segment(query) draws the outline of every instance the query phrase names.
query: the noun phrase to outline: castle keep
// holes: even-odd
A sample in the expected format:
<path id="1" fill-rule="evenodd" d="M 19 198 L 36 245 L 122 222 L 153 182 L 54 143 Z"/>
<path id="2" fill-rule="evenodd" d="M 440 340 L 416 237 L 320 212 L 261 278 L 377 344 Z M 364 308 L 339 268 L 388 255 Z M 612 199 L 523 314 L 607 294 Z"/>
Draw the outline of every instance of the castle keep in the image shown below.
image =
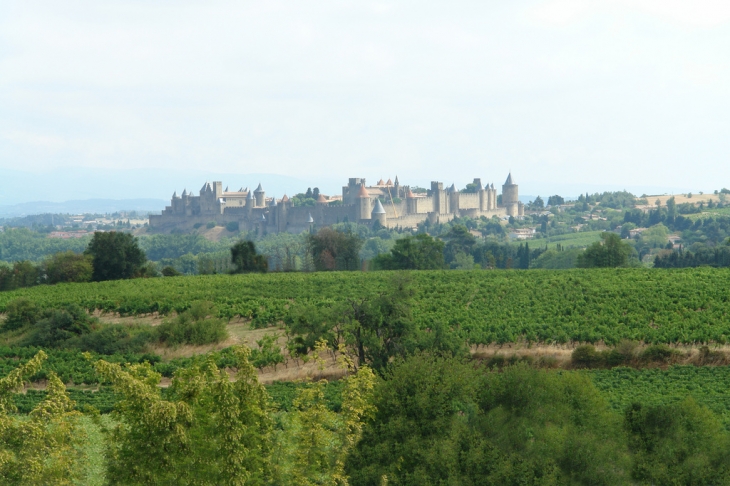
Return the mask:
<path id="1" fill-rule="evenodd" d="M 456 217 L 493 217 L 519 216 L 524 214 L 523 204 L 518 201 L 518 188 L 510 174 L 502 188 L 502 200 L 500 205 L 494 184 L 483 185 L 478 177 L 469 185 L 468 192 L 458 191 L 453 184 L 445 189 L 442 182 L 431 182 L 431 188 L 424 193 L 414 193 L 409 186 L 401 186 L 397 178 L 368 187 L 364 178 L 350 178 L 347 185 L 342 187 L 342 196 L 326 197 L 320 193 L 314 206 L 295 206 L 285 194 L 281 199 L 267 198 L 260 184 L 253 190 L 241 188 L 237 191 L 223 190 L 221 182 L 205 183 L 197 196 L 184 190 L 180 196 L 174 193 L 170 204 L 158 215 L 149 215 L 149 227 L 161 230 L 178 228 L 187 229 L 213 221 L 219 224 L 237 222 L 241 231 L 257 230 L 260 234 L 286 232 L 297 233 L 310 229 L 313 225 L 319 227 L 346 221 L 390 227 L 412 228 L 427 220 L 433 223 L 450 221 Z"/>

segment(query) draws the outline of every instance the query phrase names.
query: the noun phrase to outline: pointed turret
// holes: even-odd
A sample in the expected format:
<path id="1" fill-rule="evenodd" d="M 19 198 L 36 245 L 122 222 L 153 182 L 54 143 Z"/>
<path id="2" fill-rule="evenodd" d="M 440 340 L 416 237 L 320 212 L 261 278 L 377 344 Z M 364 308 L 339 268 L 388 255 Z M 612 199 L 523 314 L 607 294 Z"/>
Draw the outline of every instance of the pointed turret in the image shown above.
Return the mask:
<path id="1" fill-rule="evenodd" d="M 449 187 L 448 191 L 452 193 L 454 193 L 456 192 L 455 183 L 451 183 L 453 184 Z"/>
<path id="2" fill-rule="evenodd" d="M 398 176 L 396 174 L 395 181 L 395 185 L 398 186 L 399 184 Z"/>
<path id="3" fill-rule="evenodd" d="M 379 199 L 376 199 L 375 206 L 371 214 L 373 215 L 380 214 L 386 214 L 386 213 L 383 206 Z"/>
<path id="4" fill-rule="evenodd" d="M 282 203 L 286 203 L 289 202 L 289 199 L 287 195 L 286 194 L 282 197 L 281 201 Z"/>
<path id="5" fill-rule="evenodd" d="M 227 185 L 224 191 L 225 192 L 229 192 L 229 188 Z"/>
<path id="6" fill-rule="evenodd" d="M 265 193 L 260 183 L 254 192 L 253 190 L 255 198 L 255 203 L 257 207 L 261 207 L 265 206 Z"/>
<path id="7" fill-rule="evenodd" d="M 315 222 L 314 221 L 310 211 L 310 213 L 308 213 L 307 223 L 311 224 Z"/>
<path id="8" fill-rule="evenodd" d="M 411 190 L 410 187 L 407 187 L 406 196 L 406 198 L 412 199 L 410 198 L 415 198 L 415 196 Z"/>
<path id="9" fill-rule="evenodd" d="M 188 193 L 187 195 L 187 192 L 185 188 L 182 194 L 182 197 L 187 197 Z"/>
<path id="10" fill-rule="evenodd" d="M 506 181 L 502 188 L 502 204 L 506 211 L 507 215 L 516 217 L 519 216 L 519 208 L 520 206 L 518 194 L 518 186 L 514 181 L 510 172 Z"/>
<path id="11" fill-rule="evenodd" d="M 389 187 L 391 187 L 393 184 L 391 179 L 389 178 L 387 182 L 386 181 L 386 186 Z"/>
<path id="12" fill-rule="evenodd" d="M 358 198 L 369 198 L 369 195 L 367 191 L 364 186 L 365 185 L 361 185 L 359 190 L 358 193 Z"/>
<path id="13" fill-rule="evenodd" d="M 175 191 L 172 196 L 172 199 L 176 199 L 178 197 L 176 191 Z"/>
<path id="14" fill-rule="evenodd" d="M 378 222 L 382 226 L 386 226 L 387 221 L 386 212 L 381 203 L 379 199 L 376 199 L 374 208 L 371 214 L 371 219 Z"/>
<path id="15" fill-rule="evenodd" d="M 321 193 L 320 193 L 317 198 L 316 201 L 317 204 L 325 205 L 329 203 L 327 201 L 324 197 Z"/>

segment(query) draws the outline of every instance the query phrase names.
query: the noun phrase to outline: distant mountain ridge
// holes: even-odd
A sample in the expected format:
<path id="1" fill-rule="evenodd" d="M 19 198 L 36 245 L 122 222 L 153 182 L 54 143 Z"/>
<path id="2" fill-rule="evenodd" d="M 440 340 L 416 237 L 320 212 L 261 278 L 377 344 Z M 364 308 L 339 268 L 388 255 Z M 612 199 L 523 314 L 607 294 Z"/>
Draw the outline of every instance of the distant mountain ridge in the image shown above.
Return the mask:
<path id="1" fill-rule="evenodd" d="M 121 211 L 160 212 L 169 202 L 162 199 L 144 198 L 135 199 L 99 199 L 71 200 L 63 202 L 34 201 L 4 206 L 0 206 L 0 218 L 7 218 L 50 213 L 55 214 L 110 213 Z"/>

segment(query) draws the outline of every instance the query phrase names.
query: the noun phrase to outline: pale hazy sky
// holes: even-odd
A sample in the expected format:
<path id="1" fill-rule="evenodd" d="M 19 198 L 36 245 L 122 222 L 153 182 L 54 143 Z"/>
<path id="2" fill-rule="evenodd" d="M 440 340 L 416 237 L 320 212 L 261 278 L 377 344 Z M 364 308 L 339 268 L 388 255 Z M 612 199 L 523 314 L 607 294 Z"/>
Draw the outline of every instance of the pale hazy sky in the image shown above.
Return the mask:
<path id="1" fill-rule="evenodd" d="M 711 190 L 730 185 L 730 0 L 599 0 L 399 2 L 329 1 L 67 1 L 3 0 L 0 4 L 0 174 L 11 169 L 44 172 L 73 167 L 171 169 L 179 176 L 202 169 L 211 173 L 272 173 L 310 180 L 345 181 L 346 177 L 388 178 L 399 174 L 401 181 L 424 184 L 433 178 L 462 186 L 477 176 L 501 185 L 510 168 L 523 193 L 544 194 L 570 186 L 642 187 Z M 195 190 L 203 182 L 190 176 Z"/>

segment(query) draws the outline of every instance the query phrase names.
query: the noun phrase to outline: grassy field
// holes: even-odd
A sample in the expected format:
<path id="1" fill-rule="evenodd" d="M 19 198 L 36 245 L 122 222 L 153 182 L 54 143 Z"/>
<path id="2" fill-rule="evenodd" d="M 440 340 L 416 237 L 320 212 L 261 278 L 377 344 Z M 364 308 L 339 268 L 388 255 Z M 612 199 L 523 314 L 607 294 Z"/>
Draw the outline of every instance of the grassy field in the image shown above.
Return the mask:
<path id="1" fill-rule="evenodd" d="M 730 216 L 730 207 L 725 207 L 721 208 L 715 208 L 709 209 L 705 208 L 702 213 L 693 214 L 685 215 L 684 216 L 694 221 L 698 219 L 702 219 L 715 218 L 720 216 L 725 217 Z"/>
<path id="2" fill-rule="evenodd" d="M 549 248 L 554 248 L 555 244 L 560 243 L 564 248 L 585 247 L 601 239 L 600 235 L 604 232 L 600 231 L 590 231 L 588 232 L 581 232 L 564 234 L 541 239 L 534 241 L 536 245 L 543 246 L 547 243 Z"/>

